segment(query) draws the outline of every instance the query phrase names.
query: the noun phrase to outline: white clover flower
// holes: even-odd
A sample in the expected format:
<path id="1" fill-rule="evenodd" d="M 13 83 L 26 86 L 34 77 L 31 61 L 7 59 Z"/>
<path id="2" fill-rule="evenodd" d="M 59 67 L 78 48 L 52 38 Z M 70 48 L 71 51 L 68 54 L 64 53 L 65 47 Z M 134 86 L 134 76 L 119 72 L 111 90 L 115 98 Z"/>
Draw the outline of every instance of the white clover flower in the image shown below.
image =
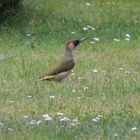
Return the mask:
<path id="1" fill-rule="evenodd" d="M 62 119 L 63 116 L 58 116 L 58 119 Z"/>
<path id="2" fill-rule="evenodd" d="M 114 41 L 119 42 L 120 40 L 115 38 L 114 40 L 113 38 Z"/>
<path id="3" fill-rule="evenodd" d="M 80 124 L 77 118 L 75 119 L 73 119 L 72 122 L 73 123 L 77 125 L 78 124 Z"/>
<path id="4" fill-rule="evenodd" d="M 95 119 L 92 119 L 93 122 L 97 122 L 99 120 Z"/>
<path id="5" fill-rule="evenodd" d="M 123 70 L 123 68 L 119 68 L 119 70 Z"/>
<path id="6" fill-rule="evenodd" d="M 129 71 L 125 71 L 125 74 L 131 74 L 131 72 Z"/>
<path id="7" fill-rule="evenodd" d="M 97 115 L 95 118 L 95 120 L 99 121 L 103 116 L 101 115 Z"/>
<path id="8" fill-rule="evenodd" d="M 78 97 L 78 100 L 82 98 L 80 97 Z"/>
<path id="9" fill-rule="evenodd" d="M 86 2 L 86 6 L 90 6 L 91 4 L 88 2 Z"/>
<path id="10" fill-rule="evenodd" d="M 73 68 L 71 71 L 72 72 L 74 72 Z"/>
<path id="11" fill-rule="evenodd" d="M 125 38 L 126 41 L 130 41 L 130 38 Z"/>
<path id="12" fill-rule="evenodd" d="M 138 129 L 137 127 L 133 127 L 132 129 L 131 127 L 131 131 L 134 131 Z"/>
<path id="13" fill-rule="evenodd" d="M 96 115 L 101 118 L 104 116 L 102 115 L 98 114 L 100 115 Z"/>
<path id="14" fill-rule="evenodd" d="M 38 125 L 43 121 L 40 120 L 35 123 Z"/>
<path id="15" fill-rule="evenodd" d="M 95 118 L 97 121 L 101 119 L 100 117 L 96 116 Z"/>
<path id="16" fill-rule="evenodd" d="M 113 135 L 117 137 L 119 135 L 117 133 L 113 134 Z"/>
<path id="17" fill-rule="evenodd" d="M 73 119 L 72 121 L 77 123 L 78 121 L 77 117 L 76 119 Z"/>
<path id="18" fill-rule="evenodd" d="M 52 116 L 51 118 L 48 114 L 44 114 L 42 117 L 45 119 L 43 120 L 50 121 L 52 120 Z"/>
<path id="19" fill-rule="evenodd" d="M 71 75 L 74 76 L 75 74 L 73 71 Z"/>
<path id="20" fill-rule="evenodd" d="M 29 124 L 34 125 L 36 124 L 36 120 L 31 120 L 29 123 Z"/>
<path id="21" fill-rule="evenodd" d="M 130 34 L 129 35 L 128 33 L 124 35 L 128 38 L 132 37 L 130 35 Z"/>
<path id="22" fill-rule="evenodd" d="M 82 77 L 78 77 L 79 80 L 82 80 L 84 78 Z"/>
<path id="23" fill-rule="evenodd" d="M 86 86 L 82 89 L 87 90 L 90 88 Z"/>
<path id="24" fill-rule="evenodd" d="M 71 34 L 76 34 L 76 32 L 71 32 Z"/>
<path id="25" fill-rule="evenodd" d="M 77 91 L 74 89 L 71 91 L 74 93 Z"/>
<path id="26" fill-rule="evenodd" d="M 89 43 L 94 44 L 94 42 L 92 41 Z"/>
<path id="27" fill-rule="evenodd" d="M 98 42 L 99 40 L 99 38 L 95 37 L 93 39 Z"/>
<path id="28" fill-rule="evenodd" d="M 93 72 L 96 73 L 99 71 L 96 69 L 94 69 Z"/>
<path id="29" fill-rule="evenodd" d="M 86 27 L 83 27 L 84 32 L 85 31 L 86 31 L 90 30 Z"/>
<path id="30" fill-rule="evenodd" d="M 87 25 L 87 29 L 88 28 L 92 30 L 96 30 L 94 29 L 96 28 L 89 25 Z"/>
<path id="31" fill-rule="evenodd" d="M 1 129 L 4 125 L 1 121 L 0 123 L 0 127 Z"/>
<path id="32" fill-rule="evenodd" d="M 70 120 L 68 117 L 64 117 L 60 119 L 60 122 L 66 122 Z"/>
<path id="33" fill-rule="evenodd" d="M 50 96 L 48 97 L 54 99 L 56 97 L 54 96 Z"/>
<path id="34" fill-rule="evenodd" d="M 16 101 L 11 101 L 13 100 L 9 101 L 9 103 L 14 103 Z"/>
<path id="35" fill-rule="evenodd" d="M 70 123 L 71 126 L 77 126 L 77 124 L 75 123 Z"/>
<path id="36" fill-rule="evenodd" d="M 27 96 L 28 98 L 32 98 L 32 96 L 30 95 Z"/>
<path id="37" fill-rule="evenodd" d="M 26 36 L 29 37 L 32 35 L 29 33 L 27 33 Z"/>
<path id="38" fill-rule="evenodd" d="M 64 114 L 65 113 L 57 112 L 57 116 L 63 116 Z"/>
<path id="39" fill-rule="evenodd" d="M 9 131 L 7 132 L 13 132 L 13 129 L 11 128 L 6 129 Z"/>
<path id="40" fill-rule="evenodd" d="M 26 115 L 24 115 L 23 118 L 28 118 L 28 116 Z"/>

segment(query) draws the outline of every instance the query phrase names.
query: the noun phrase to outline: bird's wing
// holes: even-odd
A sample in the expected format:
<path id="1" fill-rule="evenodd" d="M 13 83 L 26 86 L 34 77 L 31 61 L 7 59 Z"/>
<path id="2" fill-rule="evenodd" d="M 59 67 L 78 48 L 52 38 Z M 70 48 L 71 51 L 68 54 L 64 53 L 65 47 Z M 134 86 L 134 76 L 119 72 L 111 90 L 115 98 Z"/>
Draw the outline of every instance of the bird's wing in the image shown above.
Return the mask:
<path id="1" fill-rule="evenodd" d="M 69 71 L 74 67 L 75 63 L 73 59 L 66 59 L 68 60 L 64 59 L 66 60 L 63 59 L 62 61 L 49 71 L 39 78 L 41 79 L 46 76 L 49 76 L 49 78 L 54 78 L 51 76 L 53 76 L 60 73 L 64 72 Z"/>
<path id="2" fill-rule="evenodd" d="M 75 64 L 73 59 L 66 59 L 68 60 L 64 60 L 62 61 L 49 71 L 45 74 L 47 75 L 55 75 L 59 73 L 71 70 L 74 66 Z"/>

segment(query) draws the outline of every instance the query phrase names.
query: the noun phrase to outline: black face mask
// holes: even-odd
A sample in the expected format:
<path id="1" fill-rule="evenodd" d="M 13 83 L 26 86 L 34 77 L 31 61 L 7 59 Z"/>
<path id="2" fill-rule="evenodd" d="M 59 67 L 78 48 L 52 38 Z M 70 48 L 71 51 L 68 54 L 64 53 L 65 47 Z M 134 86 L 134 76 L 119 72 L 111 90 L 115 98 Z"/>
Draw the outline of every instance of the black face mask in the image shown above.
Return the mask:
<path id="1" fill-rule="evenodd" d="M 80 40 L 75 40 L 73 41 L 75 48 L 80 42 Z"/>

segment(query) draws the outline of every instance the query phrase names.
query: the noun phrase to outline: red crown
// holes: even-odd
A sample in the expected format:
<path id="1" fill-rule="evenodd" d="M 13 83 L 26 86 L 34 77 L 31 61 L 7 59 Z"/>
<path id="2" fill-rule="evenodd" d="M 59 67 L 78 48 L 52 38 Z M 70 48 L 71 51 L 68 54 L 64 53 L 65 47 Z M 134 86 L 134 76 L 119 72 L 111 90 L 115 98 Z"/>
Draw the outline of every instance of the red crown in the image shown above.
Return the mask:
<path id="1" fill-rule="evenodd" d="M 68 41 L 67 46 L 69 46 L 72 42 L 73 44 L 73 40 L 69 40 L 71 41 Z"/>

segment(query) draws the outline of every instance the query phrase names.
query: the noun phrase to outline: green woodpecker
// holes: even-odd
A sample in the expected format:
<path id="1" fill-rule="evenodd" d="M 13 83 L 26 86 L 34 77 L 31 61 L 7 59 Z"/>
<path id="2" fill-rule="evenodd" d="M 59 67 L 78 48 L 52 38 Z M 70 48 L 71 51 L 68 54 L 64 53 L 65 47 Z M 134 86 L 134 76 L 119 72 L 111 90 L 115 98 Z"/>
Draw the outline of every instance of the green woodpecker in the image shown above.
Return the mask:
<path id="1" fill-rule="evenodd" d="M 73 40 L 69 41 L 66 46 L 66 50 L 65 53 L 60 62 L 49 71 L 39 78 L 39 80 L 49 80 L 60 81 L 60 82 L 70 74 L 75 64 L 75 50 L 78 45 L 82 42 L 88 38 L 81 38 L 83 39 Z"/>

